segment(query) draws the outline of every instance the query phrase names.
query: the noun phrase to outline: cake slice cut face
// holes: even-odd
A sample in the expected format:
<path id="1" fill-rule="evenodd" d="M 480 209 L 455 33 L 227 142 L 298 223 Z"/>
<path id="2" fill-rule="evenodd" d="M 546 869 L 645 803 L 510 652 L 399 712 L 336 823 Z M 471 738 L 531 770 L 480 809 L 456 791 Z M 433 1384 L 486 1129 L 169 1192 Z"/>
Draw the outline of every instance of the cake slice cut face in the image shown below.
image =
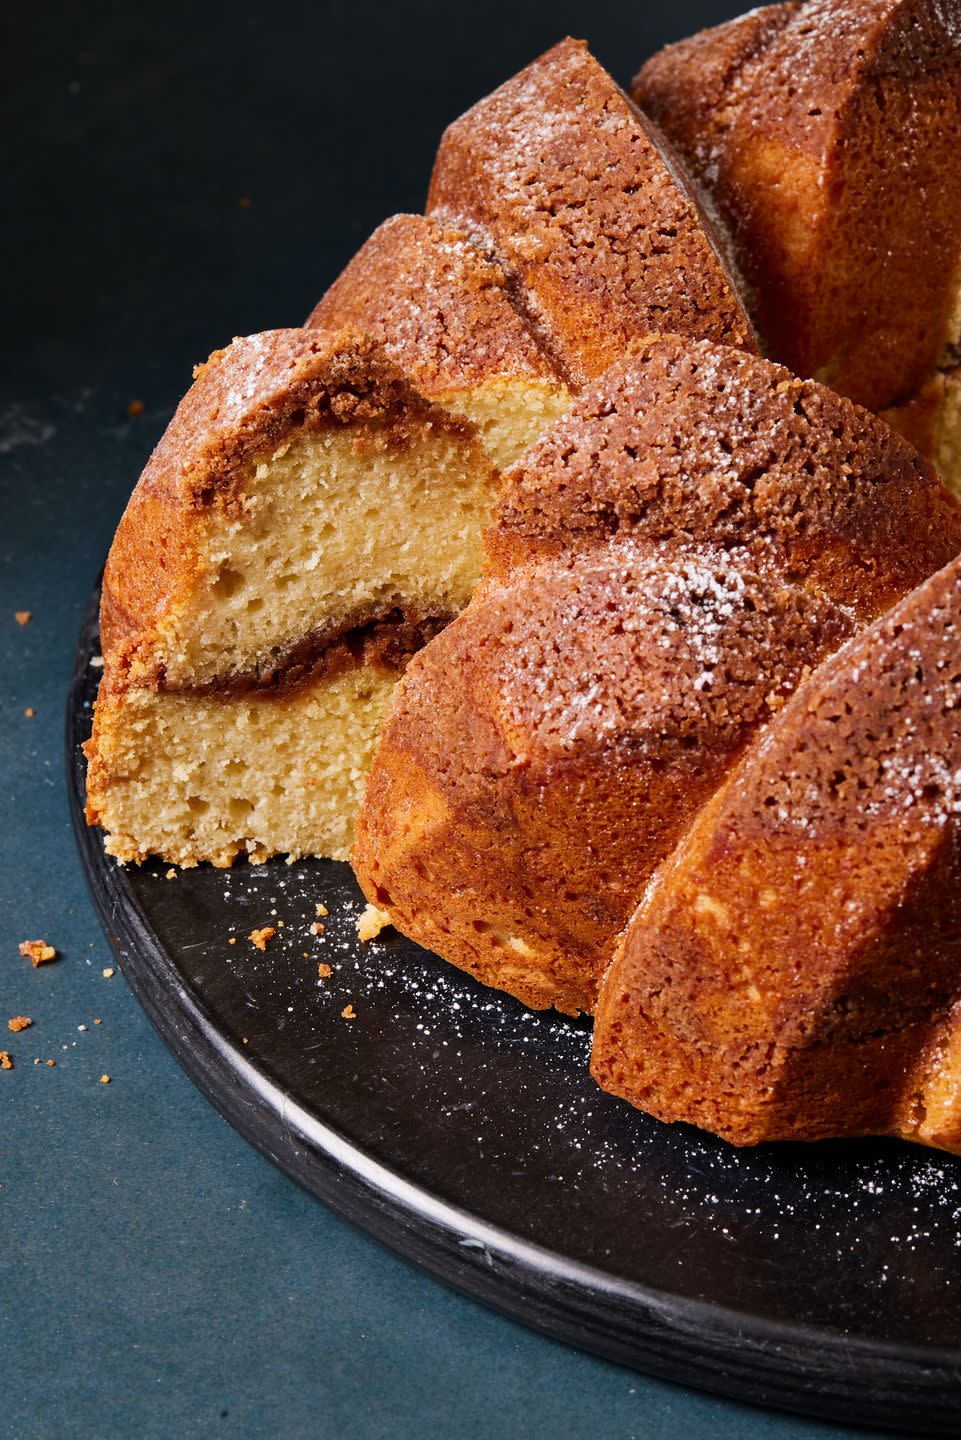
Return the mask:
<path id="1" fill-rule="evenodd" d="M 801 375 L 814 376 L 888 418 L 937 462 L 948 483 L 961 488 L 961 407 L 957 376 L 961 305 L 961 23 L 956 5 L 922 0 L 811 0 L 769 6 L 667 48 L 647 62 L 633 84 L 632 96 L 669 138 L 733 239 L 737 264 L 747 283 L 752 313 L 769 353 Z"/>
<path id="2" fill-rule="evenodd" d="M 581 42 L 568 39 L 560 43 L 461 117 L 445 133 L 434 165 L 427 214 L 464 232 L 504 268 L 514 301 L 525 310 L 540 344 L 575 386 L 597 377 L 637 339 L 660 329 L 754 350 L 755 338 L 712 226 L 653 129 Z"/>
<path id="3" fill-rule="evenodd" d="M 499 265 L 487 259 L 458 231 L 422 216 L 398 214 L 379 227 L 317 305 L 306 324 L 332 330 L 350 325 L 380 343 L 388 355 L 417 379 L 417 387 L 427 399 L 471 420 L 496 466 L 507 469 L 570 403 L 570 393 L 509 297 L 506 277 Z"/>
<path id="4" fill-rule="evenodd" d="M 591 1011 L 601 973 L 651 876 L 752 739 L 810 669 L 961 549 L 961 511 L 929 465 L 881 422 L 813 382 L 795 382 L 778 366 L 728 349 L 667 337 L 611 369 L 508 474 L 489 538 L 491 573 L 463 614 L 413 661 L 398 692 L 372 766 L 351 858 L 362 887 L 399 929 L 479 978 L 535 1006 Z"/>
<path id="5" fill-rule="evenodd" d="M 481 531 L 489 512 L 496 470 L 469 422 L 430 403 L 377 345 L 353 332 L 287 330 L 240 339 L 206 362 L 153 455 L 119 526 L 105 571 L 101 623 L 105 668 L 88 755 L 88 818 L 106 829 L 108 851 L 127 861 L 155 853 L 182 864 L 282 853 L 346 855 L 363 777 L 395 681 L 409 655 L 467 603 L 481 569 Z"/>
<path id="6" fill-rule="evenodd" d="M 846 645 L 805 682 L 698 817 L 678 849 L 659 872 L 626 931 L 602 985 L 596 1018 L 592 1072 L 603 1087 L 664 1120 L 685 1120 L 739 1143 L 881 1133 L 961 1151 L 961 611 L 961 562 L 955 561 Z"/>

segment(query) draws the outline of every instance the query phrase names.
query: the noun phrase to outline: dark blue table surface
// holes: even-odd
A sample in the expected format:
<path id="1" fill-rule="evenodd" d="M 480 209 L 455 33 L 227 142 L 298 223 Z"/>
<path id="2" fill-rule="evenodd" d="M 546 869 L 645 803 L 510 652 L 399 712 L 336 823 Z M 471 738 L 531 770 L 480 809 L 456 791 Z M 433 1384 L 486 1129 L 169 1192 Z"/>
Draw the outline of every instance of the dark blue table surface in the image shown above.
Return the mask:
<path id="1" fill-rule="evenodd" d="M 269 7 L 167 5 L 145 18 L 92 16 L 87 7 L 22 7 L 8 38 L 4 97 L 6 287 L 0 403 L 0 798 L 0 1028 L 15 1069 L 0 1072 L 0 1435 L 12 1437 L 244 1436 L 401 1437 L 810 1437 L 843 1432 L 659 1384 L 539 1337 L 440 1286 L 360 1235 L 298 1190 L 234 1134 L 193 1088 L 151 1030 L 113 964 L 88 902 L 71 837 L 65 795 L 62 732 L 65 691 L 80 617 L 128 492 L 199 359 L 235 334 L 300 321 L 363 237 L 388 213 L 422 206 L 433 149 L 444 123 L 566 31 L 583 35 L 623 82 L 658 44 L 733 12 L 725 2 L 651 7 L 609 3 L 512 6 L 500 0 L 479 10 L 444 5 Z M 44 936 L 61 958 L 36 970 L 16 953 L 18 940 Z M 31 1029 L 10 1035 L 6 1018 L 30 1015 Z"/>

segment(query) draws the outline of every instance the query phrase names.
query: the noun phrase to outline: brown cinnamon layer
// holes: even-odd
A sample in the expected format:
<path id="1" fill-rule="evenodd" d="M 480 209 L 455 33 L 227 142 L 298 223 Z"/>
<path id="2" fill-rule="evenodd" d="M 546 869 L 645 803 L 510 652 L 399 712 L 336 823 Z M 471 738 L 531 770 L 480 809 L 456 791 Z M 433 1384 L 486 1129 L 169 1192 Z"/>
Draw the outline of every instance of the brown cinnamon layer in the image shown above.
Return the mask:
<path id="1" fill-rule="evenodd" d="M 398 605 L 362 618 L 355 618 L 337 626 L 314 630 L 283 651 L 272 655 L 250 670 L 225 675 L 208 682 L 183 687 L 182 693 L 230 698 L 266 692 L 278 697 L 288 697 L 317 681 L 333 678 L 350 670 L 367 667 L 403 672 L 411 658 L 454 618 L 452 613 L 430 615 Z"/>

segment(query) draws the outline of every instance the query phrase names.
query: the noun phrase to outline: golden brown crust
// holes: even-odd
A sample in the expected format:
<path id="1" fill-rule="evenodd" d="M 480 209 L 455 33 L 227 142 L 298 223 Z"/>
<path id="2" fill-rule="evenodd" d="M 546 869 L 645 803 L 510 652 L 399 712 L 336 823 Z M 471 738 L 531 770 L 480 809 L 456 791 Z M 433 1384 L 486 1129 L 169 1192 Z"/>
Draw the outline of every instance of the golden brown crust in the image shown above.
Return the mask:
<path id="1" fill-rule="evenodd" d="M 776 5 L 674 45 L 649 60 L 634 82 L 632 95 L 677 147 L 734 238 L 738 261 L 753 293 L 753 313 L 770 352 L 801 375 L 816 375 L 875 411 L 908 401 L 929 378 L 943 344 L 961 261 L 961 20 L 956 5 L 922 0 L 810 0 L 805 6 Z"/>
<path id="2" fill-rule="evenodd" d="M 957 1002 L 961 993 L 961 649 L 961 561 L 955 561 L 823 664 L 799 690 L 709 804 L 651 887 L 619 947 L 602 989 L 595 1030 L 593 1073 L 603 1086 L 664 1119 L 693 1121 L 737 1143 L 869 1133 L 895 1134 L 954 1149 L 961 1147 Z"/>
<path id="3" fill-rule="evenodd" d="M 481 254 L 460 232 L 423 216 L 401 214 L 386 221 L 372 235 L 313 310 L 306 326 L 336 330 L 349 324 L 382 345 L 386 353 L 413 376 L 422 393 L 433 399 L 504 377 L 557 380 L 555 372 L 510 301 L 503 270 Z"/>
<path id="4" fill-rule="evenodd" d="M 654 336 L 589 389 L 506 476 L 487 539 L 490 572 L 495 579 L 527 560 L 568 548 L 606 544 L 612 535 L 709 539 L 727 545 L 765 545 L 812 584 L 868 621 L 961 551 L 961 508 L 926 461 L 877 419 L 814 381 L 802 382 L 768 361 L 724 348 Z"/>
<path id="5" fill-rule="evenodd" d="M 754 732 L 813 665 L 961 550 L 961 510 L 928 464 L 876 418 L 813 382 L 799 382 L 771 363 L 721 347 L 657 336 L 592 387 L 508 476 L 489 539 L 491 574 L 460 619 L 415 659 L 403 683 L 370 774 L 353 860 L 365 894 L 388 910 L 397 928 L 528 1004 L 590 1010 L 597 975 L 642 889 Z"/>
<path id="6" fill-rule="evenodd" d="M 258 459 L 304 431 L 362 421 L 376 429 L 384 444 L 405 446 L 412 426 L 428 420 L 433 427 L 462 431 L 466 424 L 428 404 L 374 342 L 349 330 L 333 333 L 291 329 L 271 331 L 236 340 L 196 369 L 196 377 L 145 468 L 118 527 L 105 570 L 101 617 L 101 641 L 108 670 L 127 666 L 139 641 L 147 641 L 158 620 L 188 599 L 196 577 L 196 542 L 204 511 L 213 506 L 230 507 L 237 486 Z M 145 657 L 143 683 L 161 683 Z"/>
<path id="7" fill-rule="evenodd" d="M 537 1008 L 551 1005 L 573 1013 L 592 1010 L 600 973 L 653 868 L 668 854 L 755 729 L 792 690 L 803 673 L 850 635 L 854 624 L 838 607 L 758 564 L 747 552 L 625 541 L 596 552 L 544 562 L 489 590 L 410 663 L 371 769 L 352 860 L 364 892 L 400 930 L 476 976 Z"/>
<path id="8" fill-rule="evenodd" d="M 658 328 L 754 349 L 753 333 L 719 253 L 708 235 L 708 222 L 644 120 L 581 42 L 568 39 L 559 44 L 448 127 L 436 158 L 427 213 L 466 232 L 505 267 L 516 302 L 523 306 L 543 346 L 574 384 L 599 375 L 638 336 Z"/>

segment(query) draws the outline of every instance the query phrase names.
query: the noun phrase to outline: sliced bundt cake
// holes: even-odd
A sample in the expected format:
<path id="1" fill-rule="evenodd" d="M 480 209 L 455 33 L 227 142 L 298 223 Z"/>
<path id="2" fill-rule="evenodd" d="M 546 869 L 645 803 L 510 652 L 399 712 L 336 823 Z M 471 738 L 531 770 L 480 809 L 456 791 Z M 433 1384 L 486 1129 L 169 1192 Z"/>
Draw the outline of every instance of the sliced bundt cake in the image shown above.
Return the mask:
<path id="1" fill-rule="evenodd" d="M 510 300 L 503 270 L 485 257 L 457 231 L 421 216 L 397 215 L 380 226 L 318 304 L 307 323 L 330 330 L 350 325 L 380 343 L 390 357 L 417 377 L 418 388 L 427 399 L 471 420 L 497 467 L 508 467 L 568 404 L 571 395 Z"/>
<path id="2" fill-rule="evenodd" d="M 664 337 L 611 368 L 508 474 L 489 539 L 491 577 L 458 620 L 414 659 L 398 692 L 373 763 L 352 857 L 362 888 L 400 930 L 466 970 L 533 1005 L 590 1011 L 601 971 L 650 878 L 750 739 L 811 667 L 961 549 L 961 511 L 928 464 L 881 422 L 815 382 L 798 382 L 780 367 L 730 349 Z"/>
<path id="3" fill-rule="evenodd" d="M 396 216 L 379 229 L 315 309 L 306 328 L 240 340 L 205 366 L 144 474 L 117 534 L 106 572 L 102 619 L 106 670 L 90 752 L 88 815 L 107 830 L 109 850 L 125 860 L 156 853 L 185 864 L 283 852 L 344 856 L 350 840 L 363 777 L 394 682 L 410 654 L 465 604 L 480 574 L 481 539 L 498 475 L 567 406 L 587 359 L 543 345 L 543 323 L 532 324 L 529 285 L 540 294 L 537 274 L 517 274 L 513 200 L 489 193 L 505 212 L 498 239 L 486 255 L 438 208 L 435 217 Z M 633 342 L 655 312 L 662 322 L 750 343 L 750 329 L 695 207 L 671 175 L 630 104 L 583 49 L 570 42 L 531 69 L 544 80 L 527 113 L 587 150 L 569 155 L 564 204 L 580 209 L 576 239 L 558 263 L 569 336 L 591 337 L 606 314 L 591 361 Z M 589 155 L 611 173 L 628 211 L 620 230 L 614 226 L 612 189 L 574 196 L 576 166 Z M 449 172 L 455 126 L 438 162 L 437 187 Z"/>
<path id="4" fill-rule="evenodd" d="M 961 646 L 961 561 L 955 561 L 831 657 L 804 683 L 698 817 L 677 850 L 658 873 L 622 940 L 602 986 L 596 1016 L 592 1069 L 602 1086 L 665 1120 L 693 1121 L 737 1143 L 879 1133 L 961 1151 Z"/>
<path id="5" fill-rule="evenodd" d="M 156 853 L 181 864 L 228 863 L 238 854 L 345 854 L 370 752 L 398 672 L 409 654 L 466 603 L 481 570 L 480 531 L 489 512 L 495 470 L 470 423 L 428 402 L 379 347 L 353 333 L 282 329 L 236 341 L 202 366 L 134 492 L 114 540 L 104 576 L 101 627 L 105 669 L 89 748 L 88 817 L 108 830 L 107 849 L 125 861 Z"/>
<path id="6" fill-rule="evenodd" d="M 444 134 L 436 159 L 428 201 L 428 214 L 465 232 L 504 267 L 514 300 L 525 310 L 541 345 L 575 385 L 598 376 L 638 337 L 660 329 L 753 349 L 753 333 L 706 216 L 662 146 L 654 130 L 581 42 L 568 39 L 560 43 L 457 120 Z"/>
<path id="7" fill-rule="evenodd" d="M 961 68 L 961 12 L 955 0 L 812 0 L 773 5 L 669 47 L 648 61 L 634 82 L 632 96 L 675 146 L 732 238 L 758 328 L 771 354 L 801 375 L 813 375 L 890 419 L 934 459 L 949 482 L 961 489 Z"/>

